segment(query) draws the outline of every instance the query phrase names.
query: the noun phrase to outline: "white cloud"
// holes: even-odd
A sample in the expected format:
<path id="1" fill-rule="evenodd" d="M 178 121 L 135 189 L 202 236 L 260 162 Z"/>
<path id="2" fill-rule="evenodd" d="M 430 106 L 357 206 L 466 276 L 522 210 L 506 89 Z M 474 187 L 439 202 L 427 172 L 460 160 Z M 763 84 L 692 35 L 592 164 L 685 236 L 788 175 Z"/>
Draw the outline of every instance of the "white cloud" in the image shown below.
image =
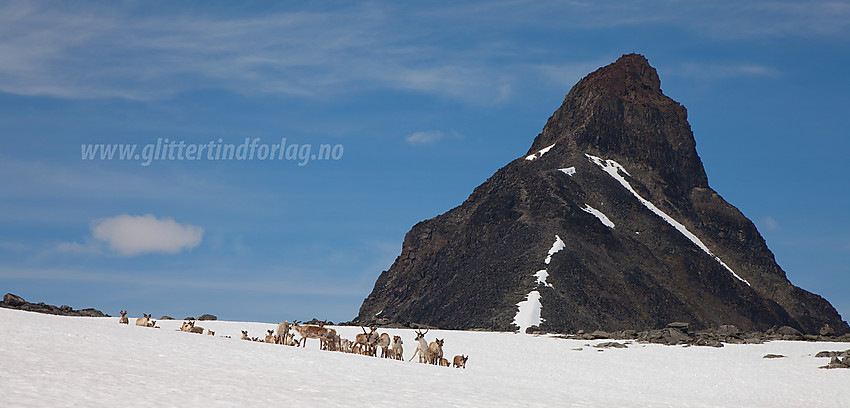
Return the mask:
<path id="1" fill-rule="evenodd" d="M 412 145 L 431 144 L 441 139 L 446 135 L 441 131 L 419 131 L 421 132 L 416 132 L 406 137 L 405 141 Z"/>
<path id="2" fill-rule="evenodd" d="M 184 250 L 191 249 L 199 245 L 203 237 L 204 229 L 197 226 L 178 223 L 170 218 L 158 219 L 152 215 L 136 216 L 127 214 L 94 221 L 91 227 L 92 236 L 96 241 L 89 241 L 83 244 L 71 242 L 61 243 L 56 248 L 62 252 L 100 254 L 101 243 L 107 244 L 109 249 L 122 256 L 133 256 L 148 253 L 177 253 Z"/>

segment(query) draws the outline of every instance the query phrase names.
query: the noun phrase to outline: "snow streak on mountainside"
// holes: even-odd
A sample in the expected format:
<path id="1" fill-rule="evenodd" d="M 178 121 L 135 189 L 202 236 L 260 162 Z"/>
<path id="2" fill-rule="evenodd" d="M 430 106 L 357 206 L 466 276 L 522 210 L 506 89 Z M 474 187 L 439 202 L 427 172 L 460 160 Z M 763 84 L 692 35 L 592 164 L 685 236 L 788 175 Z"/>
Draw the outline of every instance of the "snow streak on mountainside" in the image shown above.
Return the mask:
<path id="1" fill-rule="evenodd" d="M 617 181 L 639 200 L 643 205 L 675 228 L 706 253 L 711 256 L 727 270 L 737 279 L 750 286 L 749 282 L 739 276 L 725 263 L 718 257 L 714 255 L 711 251 L 697 236 L 692 233 L 683 225 L 659 209 L 653 204 L 639 195 L 618 171 L 622 171 L 625 174 L 631 176 L 623 167 L 613 160 L 603 160 L 597 156 L 588 155 L 586 156 Z"/>

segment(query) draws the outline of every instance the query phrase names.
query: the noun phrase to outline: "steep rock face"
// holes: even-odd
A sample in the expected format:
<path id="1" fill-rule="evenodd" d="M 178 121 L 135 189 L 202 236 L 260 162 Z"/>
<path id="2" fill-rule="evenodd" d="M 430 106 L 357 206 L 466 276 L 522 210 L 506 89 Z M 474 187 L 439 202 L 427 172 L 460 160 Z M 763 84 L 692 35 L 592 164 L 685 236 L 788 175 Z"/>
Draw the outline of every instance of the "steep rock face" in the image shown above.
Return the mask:
<path id="1" fill-rule="evenodd" d="M 379 318 L 398 323 L 412 322 L 451 329 L 481 328 L 510 331 L 524 325 L 519 315 L 540 316 L 540 327 L 549 331 L 645 329 L 661 327 L 672 321 L 690 322 L 695 328 L 733 324 L 745 330 L 765 330 L 773 326 L 790 325 L 806 333 L 816 333 L 826 323 L 842 335 L 850 329 L 827 300 L 791 285 L 752 222 L 709 187 L 684 107 L 661 93 L 659 76 L 642 55 L 630 54 L 582 79 L 572 89 L 525 154 L 502 168 L 476 189 L 462 205 L 432 219 L 417 223 L 405 237 L 402 252 L 390 269 L 380 275 L 371 294 L 364 301 L 355 322 L 366 324 Z M 540 308 L 518 312 L 518 305 L 523 303 Z M 530 300 L 530 292 L 539 294 L 539 303 Z"/>

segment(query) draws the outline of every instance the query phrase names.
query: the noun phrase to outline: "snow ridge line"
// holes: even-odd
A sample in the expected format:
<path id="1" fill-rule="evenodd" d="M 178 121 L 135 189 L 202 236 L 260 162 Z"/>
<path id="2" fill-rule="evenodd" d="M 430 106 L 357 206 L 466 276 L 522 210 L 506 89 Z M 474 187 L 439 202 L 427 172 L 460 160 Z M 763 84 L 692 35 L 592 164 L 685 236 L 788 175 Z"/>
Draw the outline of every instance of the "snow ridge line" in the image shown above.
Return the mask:
<path id="1" fill-rule="evenodd" d="M 519 327 L 519 333 L 524 333 L 527 328 L 533 326 L 539 326 L 543 321 L 541 315 L 542 305 L 540 301 L 541 297 L 539 290 L 535 289 L 527 294 L 526 299 L 517 303 L 518 311 L 515 316 L 513 323 Z M 547 253 L 547 256 L 544 261 L 547 265 L 550 263 L 552 255 L 565 248 L 565 244 L 558 235 L 555 235 L 555 241 Z M 546 281 L 549 275 L 547 269 L 543 269 L 536 272 L 534 275 L 537 279 L 538 288 L 541 284 L 546 287 L 553 288 L 551 284 Z"/>
<path id="2" fill-rule="evenodd" d="M 632 187 L 628 181 L 618 172 L 621 171 L 627 175 L 631 175 L 619 164 L 613 160 L 604 160 L 596 156 L 585 154 L 585 156 L 616 180 L 633 195 L 645 206 L 672 226 L 706 253 L 711 256 L 737 279 L 751 287 L 750 283 L 739 276 L 724 262 L 717 256 L 713 254 L 709 248 L 695 235 L 689 231 L 686 227 L 665 213 L 653 204 L 639 195 Z"/>

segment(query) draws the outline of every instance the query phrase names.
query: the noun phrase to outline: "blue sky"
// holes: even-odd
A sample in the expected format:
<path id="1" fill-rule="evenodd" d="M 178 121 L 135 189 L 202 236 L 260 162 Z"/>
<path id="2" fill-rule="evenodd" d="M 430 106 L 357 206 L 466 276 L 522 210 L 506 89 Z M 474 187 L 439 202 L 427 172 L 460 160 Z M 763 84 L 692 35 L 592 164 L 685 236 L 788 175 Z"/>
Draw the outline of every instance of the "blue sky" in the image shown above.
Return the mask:
<path id="1" fill-rule="evenodd" d="M 659 72 L 664 93 L 686 106 L 711 186 L 755 222 L 792 282 L 827 298 L 846 318 L 850 313 L 850 182 L 847 177 L 850 149 L 846 120 L 850 113 L 850 2 L 543 2 L 527 1 L 405 3 L 401 2 L 136 2 L 0 2 L 0 289 L 34 301 L 97 308 L 114 315 L 120 310 L 181 318 L 209 312 L 230 320 L 276 321 L 316 317 L 339 321 L 352 319 L 377 277 L 399 255 L 404 235 L 414 223 L 453 209 L 496 170 L 524 153 L 571 86 L 584 75 L 628 52 L 643 53 Z M 137 161 L 81 160 L 82 143 L 155 143 L 159 138 L 203 144 L 218 140 L 239 145 L 246 137 L 272 143 L 343 145 L 345 154 L 338 160 L 314 161 L 300 167 L 297 161 L 155 161 L 144 167 Z"/>

